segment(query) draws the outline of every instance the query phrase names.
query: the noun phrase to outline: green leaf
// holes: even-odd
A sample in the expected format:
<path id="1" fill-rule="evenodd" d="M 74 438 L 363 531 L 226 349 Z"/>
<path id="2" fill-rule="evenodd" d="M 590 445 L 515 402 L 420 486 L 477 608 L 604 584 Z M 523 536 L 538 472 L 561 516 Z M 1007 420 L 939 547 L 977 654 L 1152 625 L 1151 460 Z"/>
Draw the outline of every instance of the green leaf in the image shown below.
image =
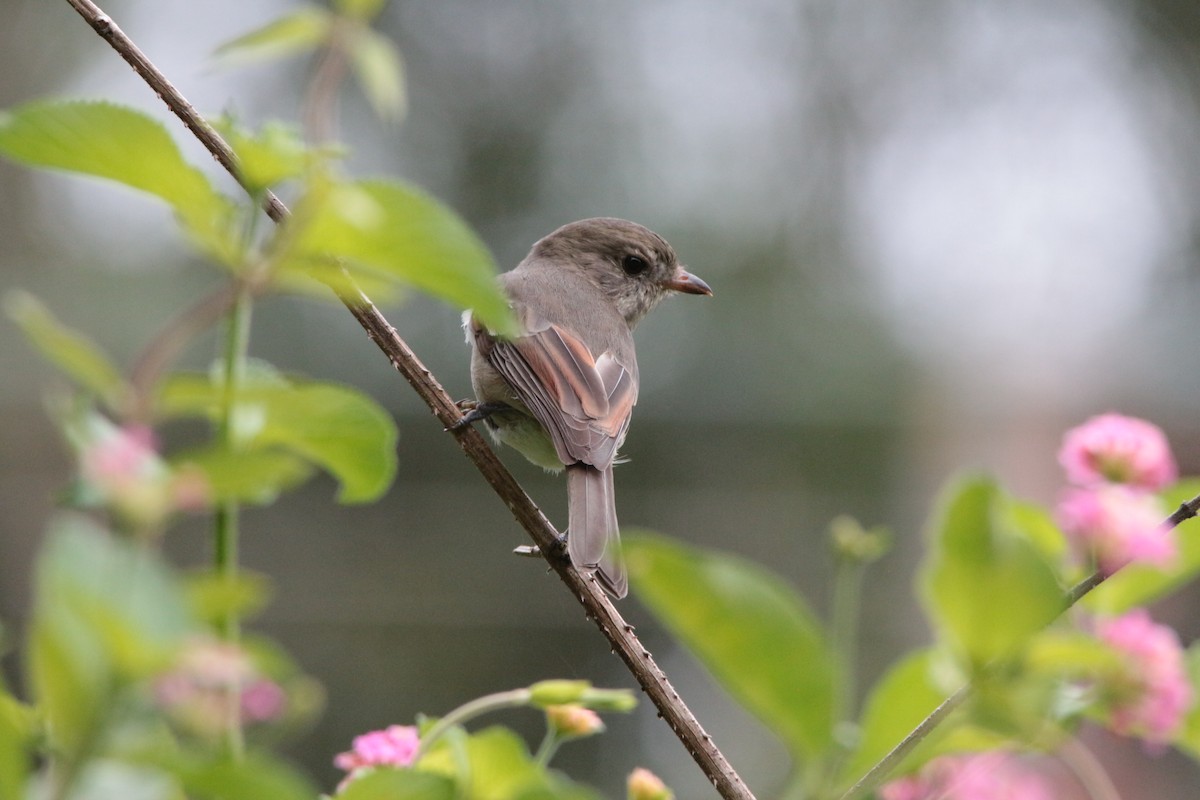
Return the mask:
<path id="1" fill-rule="evenodd" d="M 859 746 L 843 769 L 842 776 L 844 783 L 848 785 L 860 778 L 898 744 L 949 695 L 934 679 L 940 656 L 934 650 L 926 649 L 910 653 L 892 666 L 871 691 L 866 701 L 860 725 Z M 929 744 L 923 744 L 909 756 L 908 764 L 924 760 L 928 755 L 921 750 L 926 750 L 935 743 L 928 739 Z M 935 730 L 934 737 L 945 735 L 950 726 L 943 726 Z"/>
<path id="2" fill-rule="evenodd" d="M 239 173 L 246 185 L 254 191 L 259 191 L 291 179 L 303 177 L 317 159 L 327 154 L 321 151 L 310 150 L 304 142 L 301 133 L 292 126 L 277 122 L 268 122 L 258 133 L 242 128 L 231 117 L 224 117 L 213 122 L 214 127 L 221 133 L 233 150 L 237 159 Z"/>
<path id="3" fill-rule="evenodd" d="M 316 788 L 295 769 L 281 761 L 262 753 L 251 753 L 238 762 L 225 760 L 199 763 L 183 761 L 175 766 L 175 772 L 180 778 L 188 797 L 194 800 L 281 800 L 310 800 L 318 794 Z"/>
<path id="4" fill-rule="evenodd" d="M 368 20 L 374 17 L 381 11 L 387 0 L 334 0 L 333 5 L 340 12 L 355 19 Z"/>
<path id="5" fill-rule="evenodd" d="M 777 576 L 734 556 L 700 551 L 658 536 L 640 534 L 626 537 L 625 556 L 638 596 L 672 633 L 685 643 L 721 684 L 736 699 L 781 737 L 795 756 L 817 756 L 831 745 L 835 669 L 820 626 L 800 596 Z"/>
<path id="6" fill-rule="evenodd" d="M 271 593 L 271 582 L 268 576 L 243 569 L 236 574 L 224 574 L 208 569 L 191 573 L 185 577 L 185 588 L 193 613 L 200 619 L 216 627 L 218 622 L 229 618 L 248 619 L 258 614 L 268 604 Z"/>
<path id="7" fill-rule="evenodd" d="M 352 781 L 346 789 L 336 795 L 341 800 L 452 800 L 456 797 L 455 784 L 450 778 L 442 775 L 408 769 L 390 768 L 378 768 Z"/>
<path id="8" fill-rule="evenodd" d="M 1054 572 L 1029 541 L 1015 533 L 1009 500 L 991 480 L 980 478 L 959 481 L 946 494 L 931 527 L 932 546 L 921 575 L 921 595 L 940 636 L 975 669 L 995 659 L 1015 656 L 1025 642 L 1063 611 L 1063 593 Z"/>
<path id="9" fill-rule="evenodd" d="M 5 310 L 42 355 L 85 389 L 94 393 L 111 406 L 116 405 L 124 393 L 124 383 L 118 370 L 100 348 L 84 336 L 60 323 L 37 298 L 23 291 L 11 291 L 5 297 Z"/>
<path id="10" fill-rule="evenodd" d="M 1049 563 L 1060 563 L 1067 555 L 1067 543 L 1065 537 L 1054 521 L 1050 513 L 1043 507 L 1030 503 L 1010 500 L 1011 520 L 1013 524 L 1013 532 L 1028 540 Z"/>
<path id="11" fill-rule="evenodd" d="M 279 468 L 278 477 L 289 479 L 300 476 L 277 457 L 281 448 L 329 471 L 341 484 L 338 500 L 345 503 L 369 502 L 381 496 L 390 485 L 397 467 L 396 451 L 397 431 L 392 418 L 368 395 L 338 384 L 313 382 L 292 384 L 279 377 L 268 381 L 248 380 L 236 397 L 235 427 L 239 432 L 241 450 L 235 459 L 251 457 L 261 459 L 253 465 L 258 469 Z M 218 386 L 202 376 L 182 375 L 168 379 L 160 399 L 167 414 L 201 413 L 216 418 L 222 393 Z M 238 491 L 244 480 L 253 477 L 243 469 L 232 483 L 214 474 L 217 467 L 238 471 L 238 466 L 214 452 L 199 464 L 226 489 Z"/>
<path id="12" fill-rule="evenodd" d="M 1195 760 L 1200 761 L 1200 702 L 1193 702 L 1191 709 L 1185 719 L 1182 729 L 1175 742 L 1176 746 Z M 1185 652 L 1186 666 L 1194 697 L 1200 697 L 1200 642 L 1194 642 Z"/>
<path id="13" fill-rule="evenodd" d="M 115 538 L 81 517 L 67 516 L 55 521 L 37 563 L 35 586 L 36 590 L 29 656 L 33 689 L 57 748 L 68 755 L 77 752 L 92 734 L 111 701 L 125 682 L 141 679 L 168 662 L 172 652 L 193 627 L 183 597 L 173 577 L 149 550 Z"/>
<path id="14" fill-rule="evenodd" d="M 356 33 L 350 49 L 351 64 L 365 95 L 376 113 L 384 120 L 395 121 L 403 117 L 406 107 L 405 72 L 403 60 L 399 51 L 390 39 L 366 27 Z"/>
<path id="15" fill-rule="evenodd" d="M 0 114 L 0 152 L 12 159 L 31 166 L 69 171 L 112 180 L 159 197 L 172 207 L 199 244 L 224 263 L 237 264 L 238 244 L 230 223 L 235 211 L 232 202 L 216 191 L 203 173 L 186 162 L 163 125 L 139 111 L 107 103 L 74 101 L 64 102 L 37 101 Z"/>
<path id="16" fill-rule="evenodd" d="M 219 447 L 179 454 L 171 460 L 173 468 L 197 468 L 204 476 L 212 499 L 219 501 L 234 501 L 256 505 L 267 505 L 273 503 L 281 493 L 307 480 L 314 471 L 309 463 L 293 454 L 276 450 L 256 450 L 232 452 Z"/>
<path id="17" fill-rule="evenodd" d="M 232 65 L 282 58 L 314 50 L 328 39 L 334 17 L 325 10 L 314 6 L 305 6 L 218 47 L 215 53 L 220 63 Z"/>
<path id="18" fill-rule="evenodd" d="M 463 796 L 478 800 L 506 800 L 530 790 L 548 786 L 546 773 L 534 763 L 523 740 L 511 731 L 499 726 L 493 726 L 465 737 L 452 735 L 454 731 L 438 741 L 430 752 L 422 757 L 419 763 L 421 769 L 456 778 Z"/>
<path id="19" fill-rule="evenodd" d="M 501 334 L 516 330 L 510 311 L 496 279 L 494 264 L 484 245 L 457 215 L 421 190 L 401 183 L 374 181 L 331 185 L 314 194 L 308 208 L 303 208 L 295 215 L 304 222 L 297 231 L 296 252 L 299 257 L 345 259 L 421 289 L 461 308 L 471 308 L 487 326 Z"/>
<path id="20" fill-rule="evenodd" d="M 36 716 L 33 709 L 20 702 L 5 691 L 0 690 L 0 799 L 7 800 L 25 797 L 24 786 L 31 769 L 31 750 L 34 739 Z"/>
<path id="21" fill-rule="evenodd" d="M 1086 596 L 1083 603 L 1094 612 L 1109 615 L 1117 615 L 1136 607 L 1150 604 L 1189 583 L 1200 573 L 1200 524 L 1193 519 L 1181 524 L 1174 534 L 1178 545 L 1178 555 L 1169 567 L 1162 569 L 1146 564 L 1130 564 L 1117 572 Z M 1163 494 L 1164 506 L 1172 511 L 1182 503 L 1200 495 L 1200 479 L 1193 478 L 1183 481 Z"/>

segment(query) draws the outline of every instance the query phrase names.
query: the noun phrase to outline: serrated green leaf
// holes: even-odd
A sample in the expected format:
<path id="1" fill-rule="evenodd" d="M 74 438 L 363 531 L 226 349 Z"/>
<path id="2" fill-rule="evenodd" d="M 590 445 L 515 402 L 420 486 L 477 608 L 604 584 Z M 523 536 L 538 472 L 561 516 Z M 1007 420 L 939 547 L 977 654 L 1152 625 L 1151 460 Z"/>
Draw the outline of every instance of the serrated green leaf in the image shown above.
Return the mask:
<path id="1" fill-rule="evenodd" d="M 285 466 L 282 461 L 273 464 L 268 456 L 283 448 L 330 472 L 340 483 L 339 501 L 346 503 L 370 502 L 385 493 L 395 475 L 397 430 L 391 417 L 369 396 L 343 385 L 316 382 L 290 384 L 281 380 L 268 382 L 248 380 L 238 393 L 234 419 L 241 450 L 233 458 L 265 458 L 255 467 Z M 199 375 L 177 375 L 166 381 L 161 397 L 163 410 L 170 415 L 201 413 L 213 417 L 217 412 L 222 394 L 218 387 Z M 200 466 L 222 486 L 236 491 L 243 479 L 230 483 L 214 475 L 212 458 L 221 458 L 221 468 L 239 469 L 228 459 L 212 453 Z M 278 476 L 289 478 L 293 474 L 284 469 Z M 251 477 L 240 469 L 241 478 Z"/>
<path id="2" fill-rule="evenodd" d="M 374 17 L 381 11 L 387 0 L 334 0 L 334 7 L 340 12 L 355 19 L 368 20 Z"/>
<path id="3" fill-rule="evenodd" d="M 1063 611 L 1063 592 L 1052 569 L 1029 541 L 1014 533 L 1009 500 L 992 481 L 982 478 L 957 481 L 945 495 L 931 528 L 931 548 L 920 578 L 921 597 L 940 637 L 971 667 L 978 668 L 997 658 L 1014 657 L 1026 641 Z"/>
<path id="4" fill-rule="evenodd" d="M 1145 564 L 1131 564 L 1124 567 L 1087 595 L 1084 600 L 1086 607 L 1099 614 L 1118 615 L 1135 607 L 1150 604 L 1189 583 L 1200 571 L 1200 524 L 1193 519 L 1183 522 L 1174 533 L 1178 546 L 1178 553 L 1173 563 L 1164 569 Z M 1172 511 L 1182 503 L 1200 495 L 1200 479 L 1193 478 L 1183 481 L 1163 494 L 1164 506 Z"/>
<path id="5" fill-rule="evenodd" d="M 802 598 L 777 576 L 739 558 L 690 548 L 671 540 L 643 533 L 626 537 L 625 553 L 631 579 L 639 598 L 673 634 L 683 642 L 734 698 L 783 739 L 795 757 L 816 756 L 827 750 L 832 740 L 835 669 L 823 632 Z"/>
<path id="6" fill-rule="evenodd" d="M 403 117 L 406 107 L 405 71 L 402 56 L 392 41 L 379 33 L 364 27 L 356 33 L 350 48 L 351 65 L 367 99 L 378 116 L 385 120 L 394 121 Z"/>
<path id="7" fill-rule="evenodd" d="M 313 474 L 313 467 L 308 462 L 290 453 L 277 450 L 255 450 L 231 452 L 221 447 L 179 454 L 171 460 L 174 468 L 190 467 L 197 469 L 204 475 L 212 499 L 218 501 L 233 501 L 258 505 L 267 505 L 275 501 L 281 493 L 307 480 Z"/>
<path id="8" fill-rule="evenodd" d="M 377 768 L 369 773 L 353 780 L 346 789 L 338 793 L 339 800 L 452 800 L 456 797 L 455 784 L 450 778 L 442 775 L 408 769 L 392 768 Z"/>
<path id="9" fill-rule="evenodd" d="M 314 50 L 328 39 L 333 17 L 327 10 L 313 6 L 306 6 L 268 23 L 218 47 L 215 54 L 219 62 L 232 65 L 287 57 Z"/>
<path id="10" fill-rule="evenodd" d="M 125 386 L 118 369 L 99 347 L 83 335 L 65 326 L 34 296 L 22 291 L 11 291 L 5 297 L 5 311 L 43 356 L 86 390 L 94 393 L 110 406 L 116 405 L 124 393 Z"/>
<path id="11" fill-rule="evenodd" d="M 334 185 L 322 190 L 313 208 L 304 209 L 296 215 L 304 222 L 296 233 L 295 251 L 299 257 L 344 259 L 419 288 L 460 308 L 470 308 L 493 330 L 506 334 L 516 330 L 508 305 L 496 279 L 494 264 L 488 252 L 468 226 L 452 211 L 416 187 L 395 182 L 369 181 Z"/>
<path id="12" fill-rule="evenodd" d="M 170 204 L 196 241 L 224 264 L 237 264 L 238 243 L 230 224 L 235 206 L 215 189 L 202 172 L 187 163 L 162 124 L 137 110 L 108 103 L 72 101 L 65 102 L 37 101 L 0 114 L 0 153 L 30 166 L 62 170 L 108 179 L 156 196 Z"/>

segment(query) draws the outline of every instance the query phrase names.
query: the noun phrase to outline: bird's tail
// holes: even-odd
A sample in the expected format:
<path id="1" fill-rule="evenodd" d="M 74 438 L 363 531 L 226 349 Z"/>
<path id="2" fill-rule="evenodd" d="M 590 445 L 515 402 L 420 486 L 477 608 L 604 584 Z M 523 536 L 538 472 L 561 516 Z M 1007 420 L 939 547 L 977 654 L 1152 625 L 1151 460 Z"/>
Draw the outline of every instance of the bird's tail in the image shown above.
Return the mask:
<path id="1" fill-rule="evenodd" d="M 607 593 L 618 599 L 627 595 L 627 577 L 620 550 L 612 466 L 602 470 L 580 463 L 567 466 L 568 482 L 569 522 L 567 542 L 570 558 L 577 569 L 587 572 L 595 571 L 598 580 Z"/>

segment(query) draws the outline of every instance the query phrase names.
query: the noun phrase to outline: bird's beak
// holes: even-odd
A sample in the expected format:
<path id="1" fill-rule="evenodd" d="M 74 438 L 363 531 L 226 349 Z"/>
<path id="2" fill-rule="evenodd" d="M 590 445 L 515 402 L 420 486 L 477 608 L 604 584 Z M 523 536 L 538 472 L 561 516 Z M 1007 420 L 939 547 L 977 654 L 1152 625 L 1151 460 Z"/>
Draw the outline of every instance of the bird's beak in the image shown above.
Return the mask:
<path id="1" fill-rule="evenodd" d="M 691 294 L 712 296 L 713 292 L 706 282 L 681 267 L 677 270 L 672 278 L 662 283 L 664 288 L 684 293 Z"/>

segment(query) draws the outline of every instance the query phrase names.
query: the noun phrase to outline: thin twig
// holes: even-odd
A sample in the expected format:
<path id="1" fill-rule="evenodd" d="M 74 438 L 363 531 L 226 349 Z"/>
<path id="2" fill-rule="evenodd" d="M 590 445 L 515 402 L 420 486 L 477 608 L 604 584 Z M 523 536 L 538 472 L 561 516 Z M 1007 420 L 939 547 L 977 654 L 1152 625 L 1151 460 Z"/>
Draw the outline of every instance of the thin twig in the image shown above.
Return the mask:
<path id="1" fill-rule="evenodd" d="M 973 682 L 962 686 L 924 719 L 845 793 L 840 800 L 853 800 L 878 787 L 909 754 L 922 741 L 951 713 L 963 704 L 971 695 L 975 688 Z M 1062 613 L 1069 609 L 1114 573 L 1096 571 L 1078 583 L 1065 593 Z M 1183 522 L 1200 514 L 1200 495 L 1182 504 L 1161 524 L 1164 532 L 1173 529 Z"/>
<path id="2" fill-rule="evenodd" d="M 670 681 L 593 579 L 578 574 L 560 546 L 559 534 L 475 430 L 463 427 L 454 434 L 457 442 L 544 554 L 548 562 L 608 640 L 679 739 L 725 800 L 753 800 L 754 796 L 671 685 Z M 66 1 L 131 65 L 225 169 L 236 178 L 240 177 L 233 151 L 106 13 L 90 0 Z M 462 415 L 446 391 L 360 289 L 340 290 L 337 294 L 371 338 L 422 399 L 444 427 L 451 427 Z M 262 206 L 274 222 L 283 222 L 290 214 L 282 202 L 268 191 Z"/>

